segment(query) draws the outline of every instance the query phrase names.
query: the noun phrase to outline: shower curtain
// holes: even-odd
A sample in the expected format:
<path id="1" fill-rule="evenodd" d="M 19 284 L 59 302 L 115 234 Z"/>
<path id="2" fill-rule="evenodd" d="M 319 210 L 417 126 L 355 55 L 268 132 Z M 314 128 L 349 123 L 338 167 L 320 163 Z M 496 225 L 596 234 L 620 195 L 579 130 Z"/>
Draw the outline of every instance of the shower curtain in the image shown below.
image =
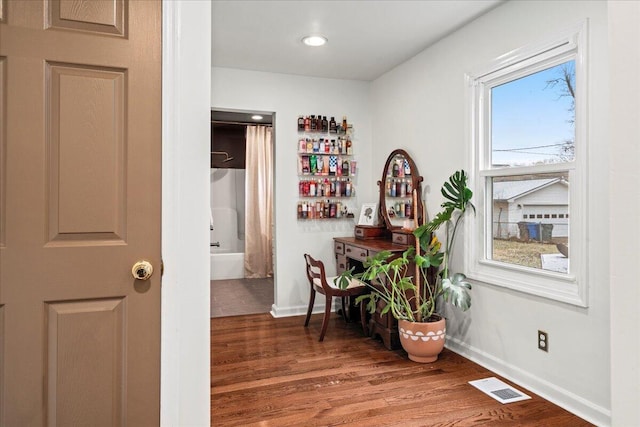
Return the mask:
<path id="1" fill-rule="evenodd" d="M 273 276 L 272 247 L 272 203 L 273 197 L 272 190 L 273 186 L 272 177 L 272 128 L 267 126 L 247 126 L 246 137 L 246 179 L 245 202 L 245 278 L 261 278 Z"/>

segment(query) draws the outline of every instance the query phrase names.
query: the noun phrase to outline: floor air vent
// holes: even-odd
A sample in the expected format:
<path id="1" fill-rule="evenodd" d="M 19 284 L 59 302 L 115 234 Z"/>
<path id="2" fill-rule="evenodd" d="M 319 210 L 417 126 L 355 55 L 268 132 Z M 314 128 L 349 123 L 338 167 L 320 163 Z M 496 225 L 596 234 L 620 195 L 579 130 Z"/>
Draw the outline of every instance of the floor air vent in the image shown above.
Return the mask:
<path id="1" fill-rule="evenodd" d="M 468 382 L 470 384 L 479 390 L 504 404 L 530 399 L 531 397 L 521 392 L 513 387 L 494 377 L 487 378 Z"/>

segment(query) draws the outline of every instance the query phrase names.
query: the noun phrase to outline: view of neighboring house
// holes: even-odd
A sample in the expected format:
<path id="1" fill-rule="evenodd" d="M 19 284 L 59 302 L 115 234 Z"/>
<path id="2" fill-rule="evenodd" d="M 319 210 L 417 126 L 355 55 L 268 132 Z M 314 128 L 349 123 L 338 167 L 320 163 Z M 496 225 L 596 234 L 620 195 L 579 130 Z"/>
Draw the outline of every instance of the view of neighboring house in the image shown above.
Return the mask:
<path id="1" fill-rule="evenodd" d="M 568 237 L 568 190 L 569 184 L 567 180 L 561 177 L 541 179 L 530 179 L 514 181 L 501 181 L 493 183 L 493 238 L 507 239 L 511 238 L 526 239 L 530 238 L 538 240 L 545 235 L 535 231 L 532 236 L 523 236 L 521 232 L 524 228 L 517 224 L 522 223 L 551 224 L 543 229 L 551 231 L 551 236 L 545 236 L 545 240 L 551 240 L 547 237 L 555 238 L 560 237 L 564 238 Z"/>

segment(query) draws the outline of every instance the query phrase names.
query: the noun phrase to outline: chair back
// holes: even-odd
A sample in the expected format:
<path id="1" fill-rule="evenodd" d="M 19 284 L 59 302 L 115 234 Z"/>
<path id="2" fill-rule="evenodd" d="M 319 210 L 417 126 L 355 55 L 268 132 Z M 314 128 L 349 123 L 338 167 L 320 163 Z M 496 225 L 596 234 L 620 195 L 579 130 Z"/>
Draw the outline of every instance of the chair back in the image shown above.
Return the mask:
<path id="1" fill-rule="evenodd" d="M 327 290 L 331 290 L 331 288 L 326 281 L 325 269 L 322 261 L 314 259 L 313 257 L 308 254 L 304 254 L 305 259 L 306 263 L 306 273 L 311 287 L 313 288 L 314 279 L 318 279 L 321 284 L 323 289 Z"/>

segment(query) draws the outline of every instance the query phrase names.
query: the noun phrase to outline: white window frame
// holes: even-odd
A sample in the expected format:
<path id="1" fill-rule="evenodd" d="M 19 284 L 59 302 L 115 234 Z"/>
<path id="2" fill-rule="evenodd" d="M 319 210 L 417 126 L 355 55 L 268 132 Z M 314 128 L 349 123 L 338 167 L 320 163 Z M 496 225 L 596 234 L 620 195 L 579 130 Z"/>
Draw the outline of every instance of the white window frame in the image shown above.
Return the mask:
<path id="1" fill-rule="evenodd" d="M 473 201 L 477 209 L 475 217 L 469 217 L 465 222 L 465 269 L 469 278 L 482 282 L 582 307 L 588 307 L 587 213 L 587 168 L 588 164 L 587 105 L 587 22 L 585 21 L 544 43 L 515 50 L 501 56 L 479 72 L 467 75 L 467 100 L 470 120 L 467 126 L 467 133 L 471 142 L 470 167 L 471 186 L 474 192 Z M 535 166 L 492 167 L 491 162 L 491 88 L 562 63 L 575 59 L 575 156 L 573 161 Z M 491 214 L 493 197 L 490 182 L 495 177 L 559 171 L 567 171 L 569 175 L 569 229 L 570 269 L 568 274 L 542 270 L 491 260 L 487 256 L 492 246 Z"/>

